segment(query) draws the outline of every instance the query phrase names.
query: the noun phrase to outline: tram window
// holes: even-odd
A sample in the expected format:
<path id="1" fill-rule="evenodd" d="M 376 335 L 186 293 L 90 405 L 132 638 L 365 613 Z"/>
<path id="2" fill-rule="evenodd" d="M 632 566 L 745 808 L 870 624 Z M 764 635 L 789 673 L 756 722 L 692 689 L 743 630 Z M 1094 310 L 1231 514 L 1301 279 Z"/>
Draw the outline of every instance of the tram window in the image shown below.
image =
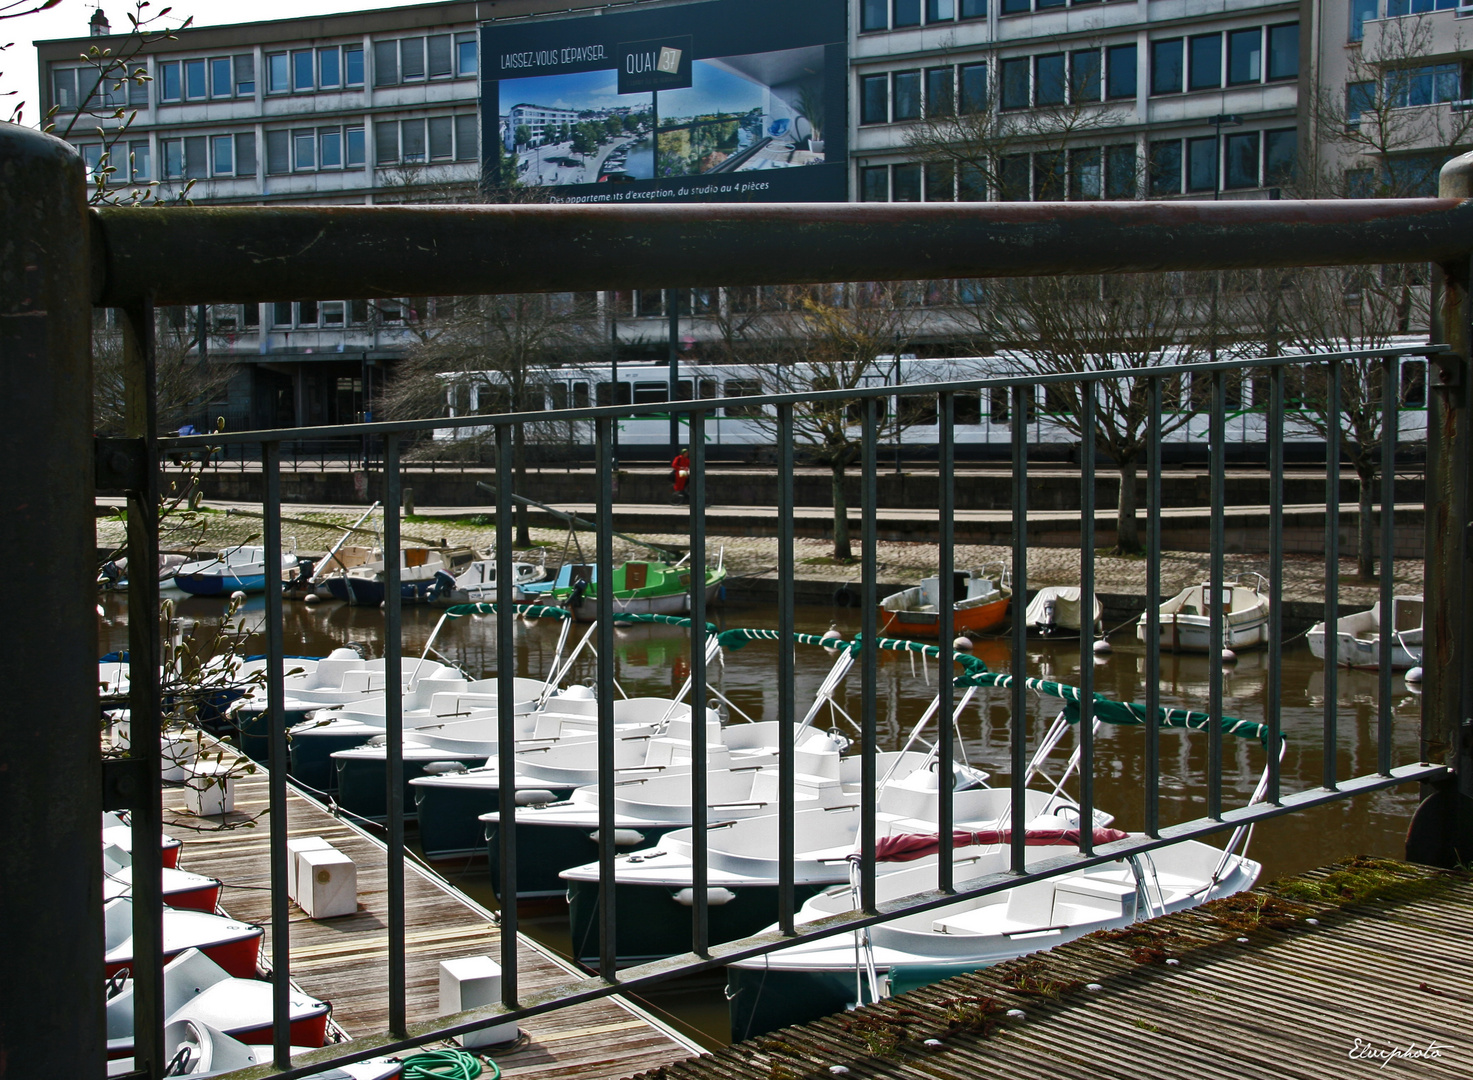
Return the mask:
<path id="1" fill-rule="evenodd" d="M 977 425 L 981 423 L 981 394 L 977 392 L 960 392 L 953 395 L 953 416 L 955 425 Z"/>
<path id="2" fill-rule="evenodd" d="M 647 381 L 634 383 L 633 404 L 641 404 L 665 402 L 669 400 L 668 382 L 662 381 L 657 382 Z"/>
<path id="3" fill-rule="evenodd" d="M 587 408 L 591 405 L 589 387 L 588 382 L 573 382 L 572 389 L 571 408 Z"/>
<path id="4" fill-rule="evenodd" d="M 1071 415 L 1077 413 L 1080 407 L 1077 387 L 1071 384 L 1055 383 L 1044 385 L 1044 409 L 1045 413 Z"/>
<path id="5" fill-rule="evenodd" d="M 931 426 L 938 424 L 938 403 L 935 395 L 913 395 L 898 397 L 898 405 L 900 421 L 902 425 Z"/>
<path id="6" fill-rule="evenodd" d="M 994 387 L 990 389 L 989 414 L 990 421 L 995 424 L 1007 424 L 1010 420 L 1010 393 L 1006 387 Z"/>
<path id="7" fill-rule="evenodd" d="M 599 383 L 596 387 L 597 406 L 619 405 L 628 405 L 632 403 L 631 384 L 621 381 L 616 383 Z"/>
<path id="8" fill-rule="evenodd" d="M 554 383 L 549 385 L 548 392 L 552 409 L 558 410 L 568 408 L 568 389 L 565 383 Z"/>
<path id="9" fill-rule="evenodd" d="M 1191 412 L 1205 412 L 1211 409 L 1213 376 L 1211 372 L 1192 372 L 1190 378 Z M 1231 371 L 1224 374 L 1224 400 L 1225 408 L 1235 410 L 1242 407 L 1242 387 L 1241 378 L 1238 372 Z"/>
<path id="10" fill-rule="evenodd" d="M 1401 390 L 1403 407 L 1412 408 L 1422 408 L 1426 406 L 1427 399 L 1426 378 L 1426 361 L 1404 361 L 1401 366 Z"/>
<path id="11" fill-rule="evenodd" d="M 751 379 L 728 379 L 725 384 L 725 396 L 730 397 L 756 396 L 762 394 L 762 386 L 759 380 Z M 727 418 L 740 418 L 761 416 L 763 412 L 762 406 L 728 406 L 723 409 Z"/>
<path id="12" fill-rule="evenodd" d="M 676 383 L 677 389 L 677 396 L 676 400 L 692 400 L 692 384 L 690 380 L 680 380 Z"/>
<path id="13" fill-rule="evenodd" d="M 713 398 L 718 397 L 717 382 L 715 379 L 707 378 L 703 378 L 698 381 L 700 399 Z"/>

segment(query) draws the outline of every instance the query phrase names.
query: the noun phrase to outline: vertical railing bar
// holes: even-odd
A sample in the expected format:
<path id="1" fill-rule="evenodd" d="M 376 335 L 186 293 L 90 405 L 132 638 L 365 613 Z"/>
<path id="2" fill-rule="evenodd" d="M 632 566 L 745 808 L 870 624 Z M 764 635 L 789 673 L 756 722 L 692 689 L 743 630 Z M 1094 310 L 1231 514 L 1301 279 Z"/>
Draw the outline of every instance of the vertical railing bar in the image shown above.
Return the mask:
<path id="1" fill-rule="evenodd" d="M 1268 419 L 1270 502 L 1269 525 L 1269 576 L 1270 606 L 1268 614 L 1268 664 L 1265 709 L 1269 733 L 1268 773 L 1269 779 L 1265 797 L 1269 803 L 1279 803 L 1281 781 L 1278 748 L 1280 743 L 1282 700 L 1282 614 L 1284 579 L 1283 518 L 1284 494 L 1284 367 L 1276 364 L 1269 371 L 1270 395 Z"/>
<path id="2" fill-rule="evenodd" d="M 1222 599 L 1224 587 L 1224 532 L 1226 372 L 1218 370 L 1211 373 L 1209 410 L 1210 472 L 1210 521 L 1209 626 L 1207 646 L 1209 685 L 1208 777 L 1207 812 L 1210 818 L 1220 818 L 1222 814 L 1222 781 L 1223 751 L 1221 726 L 1226 618 Z"/>
<path id="3" fill-rule="evenodd" d="M 876 645 L 878 596 L 877 579 L 877 518 L 878 398 L 865 398 L 862 435 L 862 573 L 861 596 L 862 678 L 861 731 L 862 742 L 861 885 L 861 908 L 868 913 L 876 912 L 875 864 L 878 800 L 876 787 L 878 650 Z"/>
<path id="4" fill-rule="evenodd" d="M 280 443 L 272 441 L 261 445 L 264 486 L 263 529 L 267 663 L 266 680 L 270 740 L 269 749 L 268 795 L 270 844 L 269 866 L 271 886 L 271 955 L 273 996 L 273 1056 L 276 1067 L 282 1070 L 290 1066 L 290 916 L 287 885 L 287 845 L 289 828 L 287 798 L 288 747 L 284 719 L 284 657 L 282 596 L 279 571 L 281 548 Z"/>
<path id="5" fill-rule="evenodd" d="M 499 928 L 503 1005 L 515 1007 L 518 995 L 518 915 L 517 834 L 515 788 L 516 756 L 516 705 L 515 580 L 513 551 L 514 431 L 509 424 L 496 426 L 496 564 L 498 708 L 497 772 L 498 778 L 498 835 L 502 893 Z"/>
<path id="6" fill-rule="evenodd" d="M 1399 434 L 1399 391 L 1400 361 L 1393 356 L 1381 359 L 1382 394 L 1381 491 L 1379 524 L 1380 540 L 1380 622 L 1378 680 L 1378 732 L 1377 751 L 1378 773 L 1385 776 L 1391 773 L 1392 739 L 1393 648 L 1396 644 L 1394 563 L 1395 547 L 1395 466 L 1396 446 Z M 1362 522 L 1363 529 L 1370 523 Z"/>
<path id="7" fill-rule="evenodd" d="M 940 437 L 938 471 L 938 645 L 940 650 L 938 684 L 938 813 L 937 826 L 940 843 L 937 867 L 937 889 L 948 892 L 954 889 L 953 838 L 954 822 L 955 758 L 952 680 L 954 676 L 953 643 L 957 634 L 955 626 L 954 535 L 955 486 L 955 395 L 947 392 L 938 396 L 938 418 Z"/>
<path id="8" fill-rule="evenodd" d="M 388 962 L 389 1031 L 400 1037 L 407 1028 L 406 933 L 403 791 L 403 686 L 401 597 L 401 506 L 400 437 L 392 432 L 385 437 L 384 455 L 385 679 L 386 692 L 385 705 L 387 840 Z"/>
<path id="9" fill-rule="evenodd" d="M 1093 654 L 1095 575 L 1096 498 L 1095 485 L 1096 459 L 1095 415 L 1096 407 L 1096 384 L 1090 380 L 1079 384 L 1080 404 L 1081 507 L 1080 602 L 1080 709 L 1077 735 L 1080 751 L 1079 784 L 1080 829 L 1080 851 L 1087 855 L 1093 853 L 1094 791 L 1094 734 L 1093 727 L 1094 659 Z"/>
<path id="10" fill-rule="evenodd" d="M 598 813 L 599 823 L 598 861 L 599 865 L 599 971 L 606 980 L 615 980 L 617 949 L 615 912 L 615 773 L 613 587 L 613 499 L 612 420 L 604 416 L 596 419 L 597 457 L 597 514 L 598 530 L 595 547 L 597 642 Z"/>
<path id="11" fill-rule="evenodd" d="M 133 881 L 132 885 L 135 1064 L 151 1076 L 161 1075 L 165 1067 L 165 1013 L 162 942 L 162 854 L 157 840 L 162 830 L 162 731 L 160 603 L 157 574 L 129 574 L 128 609 L 137 616 L 129 619 L 130 758 L 139 759 L 150 781 L 132 810 Z M 158 565 L 160 472 L 157 442 L 157 386 L 155 309 L 151 299 L 123 308 L 124 347 L 126 364 L 125 401 L 127 435 L 143 441 L 148 457 L 143 489 L 128 492 L 127 539 L 129 562 L 138 568 Z"/>
<path id="12" fill-rule="evenodd" d="M 1160 592 L 1162 537 L 1161 523 L 1162 501 L 1162 433 L 1163 385 L 1161 376 L 1149 378 L 1147 395 L 1149 414 L 1147 441 L 1147 539 L 1145 593 L 1145 643 L 1144 702 L 1146 707 L 1145 796 L 1144 830 L 1148 836 L 1159 837 L 1160 752 L 1159 719 L 1161 665 Z M 1180 407 L 1179 383 L 1176 407 Z"/>
<path id="13" fill-rule="evenodd" d="M 793 934 L 797 906 L 795 896 L 795 793 L 796 773 L 794 755 L 795 691 L 795 614 L 792 588 L 780 589 L 779 606 L 778 676 L 779 764 L 779 837 L 778 841 L 779 923 L 783 934 Z M 777 448 L 779 486 L 778 583 L 795 581 L 794 472 L 794 440 L 793 405 L 777 405 Z"/>
<path id="14" fill-rule="evenodd" d="M 1325 637 L 1322 783 L 1326 789 L 1335 789 L 1338 784 L 1338 626 L 1340 567 L 1340 488 L 1342 371 L 1339 362 L 1328 363 L 1327 379 L 1325 440 L 1326 448 L 1326 498 L 1327 508 L 1325 550 Z"/>
<path id="15" fill-rule="evenodd" d="M 1027 711 L 1026 662 L 1027 658 L 1026 625 L 1023 612 L 1026 605 L 1027 583 L 1027 431 L 1033 386 L 1013 386 L 1012 397 L 1012 623 L 1011 646 L 1010 792 L 1009 820 L 1011 824 L 1010 870 L 1020 875 L 1026 872 L 1026 825 Z"/>
<path id="16" fill-rule="evenodd" d="M 692 952 L 702 956 L 707 955 L 709 942 L 708 877 L 708 835 L 707 830 L 708 798 L 706 704 L 707 697 L 705 652 L 707 640 L 706 625 L 705 414 L 702 410 L 689 413 L 690 570 L 691 766 L 692 854 Z"/>

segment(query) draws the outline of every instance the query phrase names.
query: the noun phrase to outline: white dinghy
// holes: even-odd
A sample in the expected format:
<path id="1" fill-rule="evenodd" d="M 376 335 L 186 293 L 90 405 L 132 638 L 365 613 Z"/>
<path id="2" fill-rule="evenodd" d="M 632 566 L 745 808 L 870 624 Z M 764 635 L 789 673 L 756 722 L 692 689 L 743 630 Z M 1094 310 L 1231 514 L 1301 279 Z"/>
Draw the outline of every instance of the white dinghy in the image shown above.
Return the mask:
<path id="1" fill-rule="evenodd" d="M 1382 623 L 1380 602 L 1376 601 L 1371 609 L 1341 617 L 1336 624 L 1336 659 L 1338 664 L 1355 668 L 1378 669 L 1380 665 Z M 1393 597 L 1391 667 L 1395 670 L 1405 670 L 1421 664 L 1423 655 L 1423 597 Z M 1326 624 L 1320 621 L 1308 632 L 1308 640 L 1313 656 L 1324 660 L 1327 650 Z"/>
<path id="2" fill-rule="evenodd" d="M 1222 584 L 1218 602 L 1222 615 L 1222 642 L 1209 649 L 1213 587 L 1209 584 L 1191 586 L 1160 606 L 1160 647 L 1163 651 L 1198 653 L 1216 652 L 1220 649 L 1242 650 L 1267 646 L 1269 602 L 1266 580 L 1257 574 L 1250 574 Z M 1147 616 L 1144 612 L 1137 623 L 1137 639 L 1147 641 Z"/>

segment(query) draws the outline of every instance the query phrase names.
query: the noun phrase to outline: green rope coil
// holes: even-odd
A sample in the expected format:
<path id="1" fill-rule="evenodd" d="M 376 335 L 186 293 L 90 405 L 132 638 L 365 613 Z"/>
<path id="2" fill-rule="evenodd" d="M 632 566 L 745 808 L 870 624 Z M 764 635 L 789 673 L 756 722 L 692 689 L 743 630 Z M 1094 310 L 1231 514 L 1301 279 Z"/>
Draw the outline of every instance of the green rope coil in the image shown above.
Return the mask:
<path id="1" fill-rule="evenodd" d="M 427 1051 L 405 1057 L 402 1062 L 402 1080 L 476 1080 L 483 1071 L 481 1059 L 467 1051 L 452 1048 Z M 491 1068 L 491 1080 L 498 1080 L 501 1074 L 498 1065 L 486 1058 Z"/>
<path id="2" fill-rule="evenodd" d="M 547 617 L 557 619 L 567 619 L 572 617 L 568 610 L 560 607 L 535 604 L 513 604 L 513 609 L 518 613 L 536 618 Z M 458 618 L 470 615 L 496 614 L 499 606 L 495 603 L 478 602 L 447 607 L 444 611 L 445 617 Z"/>
<path id="3" fill-rule="evenodd" d="M 656 614 L 623 613 L 616 612 L 613 617 L 614 625 L 630 625 L 643 623 L 670 625 L 689 629 L 693 624 L 692 620 L 686 617 Z M 719 629 L 708 621 L 706 625 L 708 634 L 715 635 Z"/>

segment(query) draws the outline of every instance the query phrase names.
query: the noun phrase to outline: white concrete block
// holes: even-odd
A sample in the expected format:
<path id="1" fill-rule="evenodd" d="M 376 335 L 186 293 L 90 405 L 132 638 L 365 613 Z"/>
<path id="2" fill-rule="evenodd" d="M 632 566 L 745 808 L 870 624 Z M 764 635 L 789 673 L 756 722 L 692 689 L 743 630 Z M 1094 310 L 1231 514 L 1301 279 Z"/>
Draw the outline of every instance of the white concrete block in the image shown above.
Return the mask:
<path id="1" fill-rule="evenodd" d="M 234 810 L 235 777 L 228 775 L 232 764 L 228 762 L 212 761 L 202 763 L 196 762 L 187 775 L 187 782 L 184 791 L 186 808 L 197 816 L 220 816 Z"/>
<path id="2" fill-rule="evenodd" d="M 439 996 L 440 1014 L 445 1015 L 501 1002 L 501 967 L 487 956 L 475 956 L 442 961 L 439 968 Z M 514 1022 L 488 1027 L 459 1037 L 464 1047 L 481 1047 L 512 1042 L 518 1037 L 518 1028 Z"/>
<path id="3" fill-rule="evenodd" d="M 193 765 L 200 753 L 200 742 L 198 733 L 174 732 L 165 732 L 161 737 L 162 780 L 167 781 L 185 781 L 190 779 Z"/>
<path id="4" fill-rule="evenodd" d="M 317 835 L 287 839 L 287 883 L 288 897 L 296 901 L 301 894 L 298 884 L 299 854 L 304 851 L 323 850 L 335 850 L 329 842 Z"/>
<path id="5" fill-rule="evenodd" d="M 298 856 L 297 902 L 311 918 L 320 919 L 355 914 L 357 909 L 356 868 L 351 857 L 330 847 L 326 849 L 300 851 Z"/>

